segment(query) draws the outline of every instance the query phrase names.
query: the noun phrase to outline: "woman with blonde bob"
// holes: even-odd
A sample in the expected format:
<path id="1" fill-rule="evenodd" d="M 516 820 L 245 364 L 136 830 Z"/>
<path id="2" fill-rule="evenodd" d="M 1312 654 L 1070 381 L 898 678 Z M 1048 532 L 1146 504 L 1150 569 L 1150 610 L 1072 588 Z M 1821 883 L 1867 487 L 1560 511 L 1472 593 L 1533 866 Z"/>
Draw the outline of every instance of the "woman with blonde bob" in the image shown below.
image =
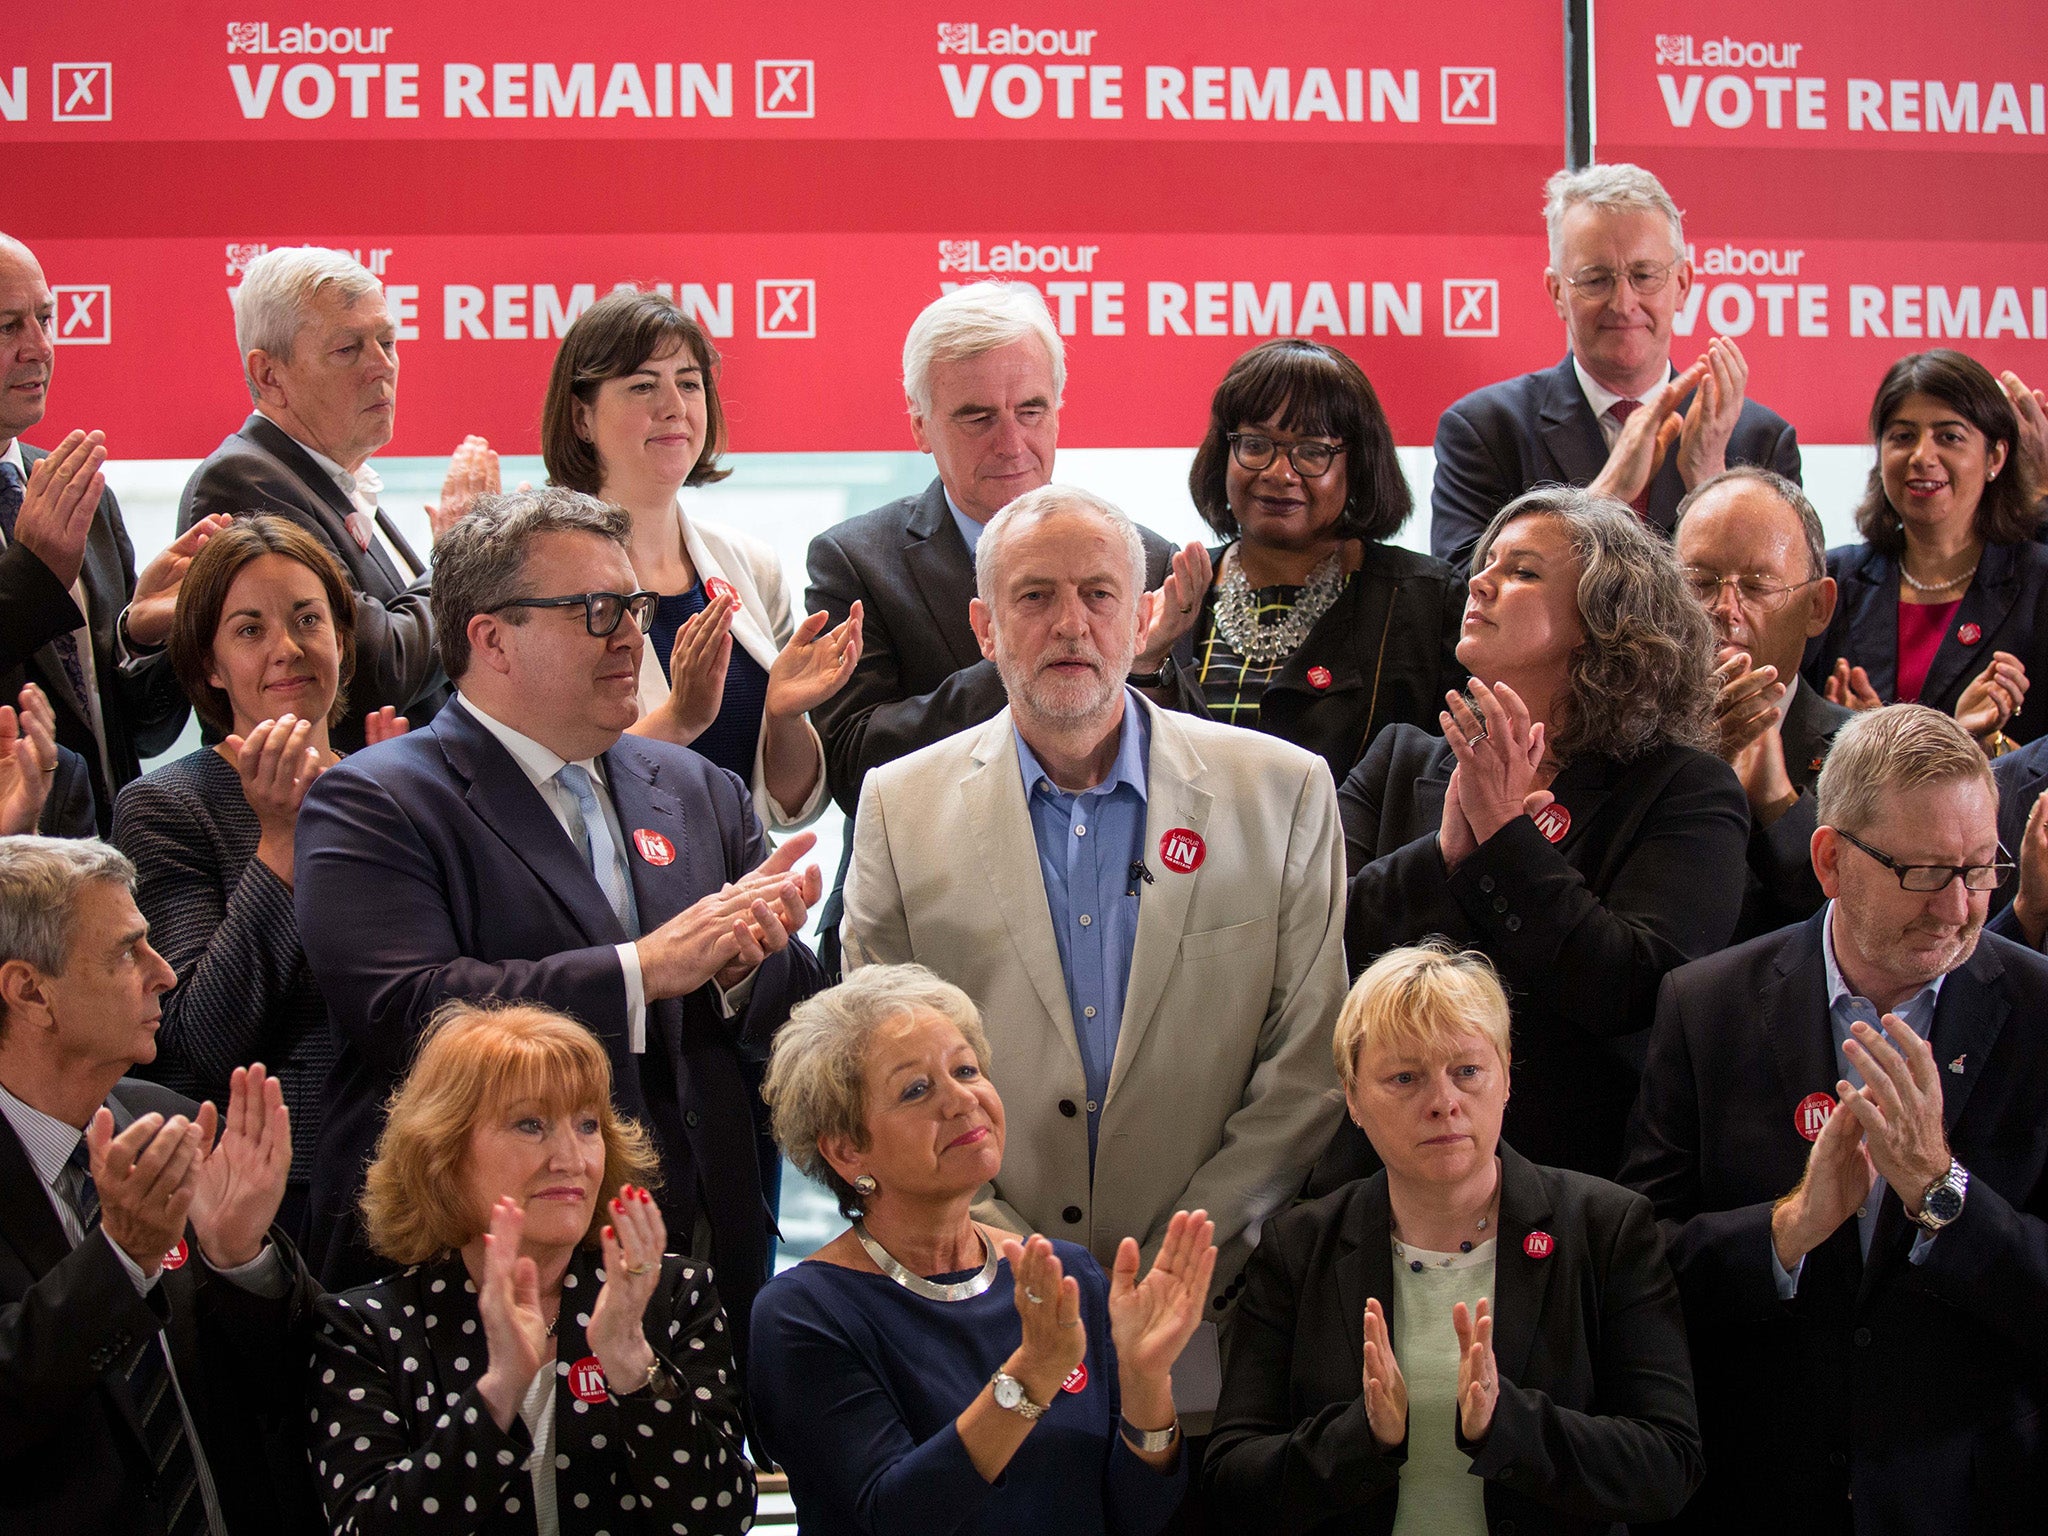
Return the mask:
<path id="1" fill-rule="evenodd" d="M 584 1532 L 674 1528 L 736 1536 L 751 1522 L 756 1485 L 741 1451 L 738 1396 L 725 1321 L 708 1272 L 664 1252 L 665 1224 L 646 1187 L 656 1154 L 644 1130 L 611 1109 L 609 1063 L 599 1043 L 576 1021 L 539 1006 L 449 1003 L 423 1034 L 412 1069 L 395 1094 L 361 1202 L 370 1243 L 403 1272 L 317 1303 L 312 1459 L 330 1523 L 337 1532 Z"/>
<path id="2" fill-rule="evenodd" d="M 1202 1211 L 1175 1213 L 1143 1280 L 1137 1241 L 1125 1237 L 1107 1279 L 1086 1248 L 1037 1236 L 1026 1239 L 973 1219 L 972 1202 L 1001 1172 L 1005 1122 L 979 1014 L 967 994 L 919 966 L 870 966 L 798 1006 L 777 1036 L 764 1089 L 784 1155 L 834 1193 L 853 1227 L 763 1289 L 752 1310 L 750 1387 L 763 1446 L 786 1468 L 803 1532 L 876 1536 L 1031 1532 L 1151 1534 L 1176 1509 L 1186 1481 L 1169 1371 L 1199 1321 L 1215 1262 L 1214 1227 Z"/>
<path id="3" fill-rule="evenodd" d="M 1480 954 L 1433 945 L 1390 950 L 1363 973 L 1344 1001 L 1333 1039 L 1347 1110 L 1384 1162 L 1382 1171 L 1275 1217 L 1252 1255 L 1226 1343 L 1223 1386 L 1203 1480 L 1220 1510 L 1266 1532 L 1431 1532 L 1436 1536 L 1604 1532 L 1617 1523 L 1673 1518 L 1704 1472 L 1683 1317 L 1655 1217 L 1644 1198 L 1598 1178 L 1530 1163 L 1499 1141 L 1510 1078 L 1509 1004 L 1491 964 Z"/>

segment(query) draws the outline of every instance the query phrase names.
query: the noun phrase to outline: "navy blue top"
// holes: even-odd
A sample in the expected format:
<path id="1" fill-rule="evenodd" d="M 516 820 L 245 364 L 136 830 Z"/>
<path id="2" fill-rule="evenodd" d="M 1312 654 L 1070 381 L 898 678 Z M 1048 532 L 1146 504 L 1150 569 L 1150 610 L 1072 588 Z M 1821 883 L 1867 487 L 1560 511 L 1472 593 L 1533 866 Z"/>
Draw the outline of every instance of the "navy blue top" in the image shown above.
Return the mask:
<path id="1" fill-rule="evenodd" d="M 689 745 L 702 756 L 736 774 L 746 784 L 752 785 L 757 745 L 764 714 L 768 678 L 766 670 L 735 641 L 731 654 L 720 711 L 710 726 Z M 684 594 L 659 597 L 649 640 L 666 678 L 673 683 L 670 658 L 675 639 L 684 623 L 708 605 L 701 580 Z"/>
<path id="2" fill-rule="evenodd" d="M 1185 1458 L 1167 1475 L 1146 1466 L 1116 1431 L 1121 1409 L 1104 1274 L 1086 1249 L 1054 1241 L 1064 1271 L 1078 1280 L 1088 1347 L 1072 1391 L 1060 1392 L 994 1483 L 985 1482 L 973 1465 L 953 1423 L 1017 1347 L 1022 1335 L 1008 1263 L 999 1261 L 995 1283 L 978 1297 L 950 1303 L 921 1298 L 885 1276 L 818 1261 L 801 1263 L 770 1281 L 752 1308 L 750 1383 L 762 1446 L 786 1469 L 803 1536 L 965 1536 L 970 1533 L 1150 1536 L 1162 1528 L 1186 1492 Z M 932 1277 L 948 1283 L 968 1274 Z"/>

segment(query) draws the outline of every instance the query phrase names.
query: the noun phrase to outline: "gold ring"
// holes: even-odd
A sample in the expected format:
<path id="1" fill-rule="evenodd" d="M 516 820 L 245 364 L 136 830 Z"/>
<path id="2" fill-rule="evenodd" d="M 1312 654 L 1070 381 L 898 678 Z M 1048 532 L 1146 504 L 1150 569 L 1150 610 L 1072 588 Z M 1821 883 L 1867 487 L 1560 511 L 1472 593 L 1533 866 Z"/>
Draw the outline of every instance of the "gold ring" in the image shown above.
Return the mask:
<path id="1" fill-rule="evenodd" d="M 624 1266 L 625 1273 L 631 1276 L 638 1277 L 651 1271 L 655 1266 L 651 1264 L 643 1264 L 636 1266 L 631 1264 Z"/>

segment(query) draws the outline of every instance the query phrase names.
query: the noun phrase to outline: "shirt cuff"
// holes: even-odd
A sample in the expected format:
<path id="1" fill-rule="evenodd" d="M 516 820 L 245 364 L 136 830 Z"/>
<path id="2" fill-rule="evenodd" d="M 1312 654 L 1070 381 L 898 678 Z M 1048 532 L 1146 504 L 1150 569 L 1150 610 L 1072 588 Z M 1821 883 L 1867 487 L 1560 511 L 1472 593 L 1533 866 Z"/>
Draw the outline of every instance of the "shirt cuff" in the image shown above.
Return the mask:
<path id="1" fill-rule="evenodd" d="M 757 967 L 729 990 L 717 988 L 721 1006 L 722 1017 L 729 1019 L 735 1017 L 747 1007 L 759 968 Z"/>
<path id="2" fill-rule="evenodd" d="M 159 1284 L 163 1272 L 161 1265 L 155 1274 L 145 1276 L 140 1267 L 126 1251 L 108 1235 L 102 1226 L 100 1232 L 134 1285 L 138 1295 L 146 1296 Z"/>
<path id="3" fill-rule="evenodd" d="M 646 1049 L 646 1002 L 643 978 L 636 945 L 631 942 L 616 946 L 623 973 L 626 996 L 626 1016 L 629 1052 L 642 1055 Z"/>
<path id="4" fill-rule="evenodd" d="M 1795 1298 L 1803 1269 L 1805 1255 L 1801 1257 L 1789 1273 L 1778 1259 L 1774 1242 L 1769 1245 L 1771 1270 L 1779 1299 L 1786 1302 Z"/>
<path id="5" fill-rule="evenodd" d="M 1923 1230 L 1916 1235 L 1909 1254 L 1909 1263 L 1916 1265 L 1924 1263 L 1940 1233 Z"/>
<path id="6" fill-rule="evenodd" d="M 289 1279 L 275 1245 L 267 1240 L 256 1258 L 242 1265 L 213 1269 L 216 1275 L 259 1297 L 275 1299 L 285 1296 L 290 1288 Z"/>

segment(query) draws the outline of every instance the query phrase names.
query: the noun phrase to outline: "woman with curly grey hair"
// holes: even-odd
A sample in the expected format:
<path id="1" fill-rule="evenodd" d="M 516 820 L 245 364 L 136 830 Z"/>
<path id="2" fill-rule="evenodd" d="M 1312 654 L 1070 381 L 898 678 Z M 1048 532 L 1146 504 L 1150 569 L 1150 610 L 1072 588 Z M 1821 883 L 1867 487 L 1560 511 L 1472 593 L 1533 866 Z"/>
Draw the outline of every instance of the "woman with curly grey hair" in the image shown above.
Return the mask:
<path id="1" fill-rule="evenodd" d="M 1515 997 L 1518 1044 L 1506 1137 L 1532 1161 L 1612 1177 L 1635 1088 L 1637 1047 L 1665 972 L 1726 945 L 1742 908 L 1748 816 L 1740 781 L 1709 749 L 1714 641 L 1667 544 L 1618 501 L 1587 491 L 1555 487 L 1528 492 L 1497 514 L 1477 545 L 1457 656 L 1474 676 L 1468 692 L 1447 695 L 1438 737 L 1404 725 L 1384 731 L 1340 791 L 1350 873 L 1346 944 L 1354 973 L 1385 951 L 1436 935 L 1489 955 Z M 1341 1135 L 1316 1183 L 1322 1189 L 1377 1166 L 1362 1137 Z"/>

